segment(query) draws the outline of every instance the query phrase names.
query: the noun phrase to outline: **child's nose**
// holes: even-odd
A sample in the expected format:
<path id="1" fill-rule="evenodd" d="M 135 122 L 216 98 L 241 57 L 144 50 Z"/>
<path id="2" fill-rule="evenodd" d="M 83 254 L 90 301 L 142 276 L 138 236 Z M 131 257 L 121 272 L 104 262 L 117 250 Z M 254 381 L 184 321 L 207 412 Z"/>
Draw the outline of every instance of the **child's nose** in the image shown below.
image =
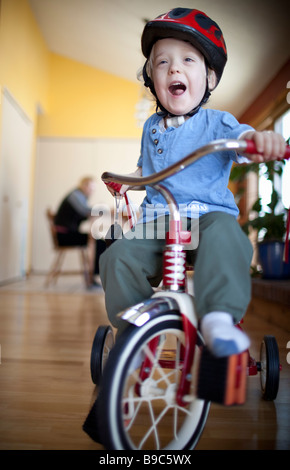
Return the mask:
<path id="1" fill-rule="evenodd" d="M 178 64 L 176 63 L 172 63 L 170 67 L 169 72 L 171 74 L 178 73 L 180 72 L 180 68 Z"/>

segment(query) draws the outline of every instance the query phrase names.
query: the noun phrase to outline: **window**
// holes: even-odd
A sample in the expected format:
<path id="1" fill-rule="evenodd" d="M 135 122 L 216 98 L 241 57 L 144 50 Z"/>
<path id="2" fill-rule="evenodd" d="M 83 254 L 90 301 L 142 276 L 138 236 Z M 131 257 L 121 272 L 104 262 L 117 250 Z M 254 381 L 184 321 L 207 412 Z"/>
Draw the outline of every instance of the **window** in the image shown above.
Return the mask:
<path id="1" fill-rule="evenodd" d="M 281 193 L 282 202 L 285 208 L 290 208 L 290 162 L 288 159 L 283 170 Z M 286 141 L 290 138 L 290 109 L 280 117 L 275 123 L 274 130 L 282 134 Z"/>
<path id="2" fill-rule="evenodd" d="M 285 165 L 283 170 L 283 174 L 281 180 L 275 181 L 275 189 L 279 192 L 281 197 L 281 201 L 280 205 L 277 210 L 277 212 L 282 211 L 283 207 L 290 208 L 290 161 L 288 160 Z M 261 198 L 261 202 L 263 210 L 263 212 L 268 212 L 267 204 L 269 204 L 272 190 L 272 183 L 266 179 L 265 174 L 265 165 L 261 164 L 260 166 L 259 183 L 259 197 Z M 282 135 L 287 141 L 290 137 L 290 109 L 289 109 L 274 122 L 274 130 Z"/>

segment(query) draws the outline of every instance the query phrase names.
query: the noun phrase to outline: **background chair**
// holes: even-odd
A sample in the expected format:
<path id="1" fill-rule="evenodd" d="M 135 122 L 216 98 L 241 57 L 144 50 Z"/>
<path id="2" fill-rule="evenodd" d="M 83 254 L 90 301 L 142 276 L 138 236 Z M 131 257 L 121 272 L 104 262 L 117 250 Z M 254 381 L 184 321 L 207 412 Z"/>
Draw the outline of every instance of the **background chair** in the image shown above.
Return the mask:
<path id="1" fill-rule="evenodd" d="M 45 281 L 45 287 L 47 287 L 52 283 L 56 283 L 58 276 L 61 275 L 68 274 L 68 272 L 61 270 L 65 256 L 69 252 L 74 251 L 78 251 L 80 255 L 81 269 L 82 268 L 80 272 L 83 274 L 86 286 L 88 287 L 91 285 L 92 275 L 92 270 L 90 266 L 90 259 L 88 250 L 88 246 L 59 246 L 57 236 L 56 228 L 54 222 L 54 216 L 53 212 L 49 209 L 46 210 L 46 215 L 49 225 L 49 229 L 55 253 L 55 258 L 48 274 Z"/>

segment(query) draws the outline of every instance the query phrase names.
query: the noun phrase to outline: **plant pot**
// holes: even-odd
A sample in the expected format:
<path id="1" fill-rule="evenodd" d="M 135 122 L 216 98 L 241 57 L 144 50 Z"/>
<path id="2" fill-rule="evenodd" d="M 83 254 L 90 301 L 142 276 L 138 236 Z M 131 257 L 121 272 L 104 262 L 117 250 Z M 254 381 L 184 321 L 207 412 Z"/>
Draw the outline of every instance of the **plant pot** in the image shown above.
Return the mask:
<path id="1" fill-rule="evenodd" d="M 285 263 L 283 260 L 284 246 L 284 242 L 280 241 L 263 241 L 258 244 L 258 247 L 260 262 L 262 266 L 262 277 L 265 279 L 290 279 L 290 263 Z"/>

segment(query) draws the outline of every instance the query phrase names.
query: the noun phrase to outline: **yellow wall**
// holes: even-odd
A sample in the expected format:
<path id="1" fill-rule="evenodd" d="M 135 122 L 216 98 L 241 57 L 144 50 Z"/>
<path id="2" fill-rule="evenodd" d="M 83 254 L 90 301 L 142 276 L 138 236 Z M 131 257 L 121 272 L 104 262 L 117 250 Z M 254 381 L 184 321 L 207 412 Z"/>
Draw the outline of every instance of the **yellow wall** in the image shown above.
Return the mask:
<path id="1" fill-rule="evenodd" d="M 47 113 L 40 117 L 38 134 L 42 136 L 98 137 L 113 137 L 117 138 L 124 137 L 140 137 L 140 129 L 136 127 L 135 108 L 139 96 L 140 84 L 128 81 L 94 68 L 55 54 L 50 54 L 49 101 L 49 108 Z"/>
<path id="2" fill-rule="evenodd" d="M 7 87 L 10 92 L 31 120 L 34 122 L 36 118 L 36 108 L 37 104 L 41 104 L 44 109 L 48 104 L 48 97 L 49 57 L 47 48 L 28 4 L 27 0 L 2 0 L 1 5 L 0 46 L 0 85 Z"/>
<path id="3" fill-rule="evenodd" d="M 32 121 L 39 136 L 90 137 L 122 137 L 131 138 L 139 137 L 141 131 L 136 125 L 134 114 L 140 86 L 137 82 L 132 82 L 65 58 L 49 52 L 29 5 L 28 0 L 1 0 L 0 32 L 0 87 L 6 87 Z M 38 120 L 37 111 L 38 106 L 42 107 L 43 113 Z"/>

